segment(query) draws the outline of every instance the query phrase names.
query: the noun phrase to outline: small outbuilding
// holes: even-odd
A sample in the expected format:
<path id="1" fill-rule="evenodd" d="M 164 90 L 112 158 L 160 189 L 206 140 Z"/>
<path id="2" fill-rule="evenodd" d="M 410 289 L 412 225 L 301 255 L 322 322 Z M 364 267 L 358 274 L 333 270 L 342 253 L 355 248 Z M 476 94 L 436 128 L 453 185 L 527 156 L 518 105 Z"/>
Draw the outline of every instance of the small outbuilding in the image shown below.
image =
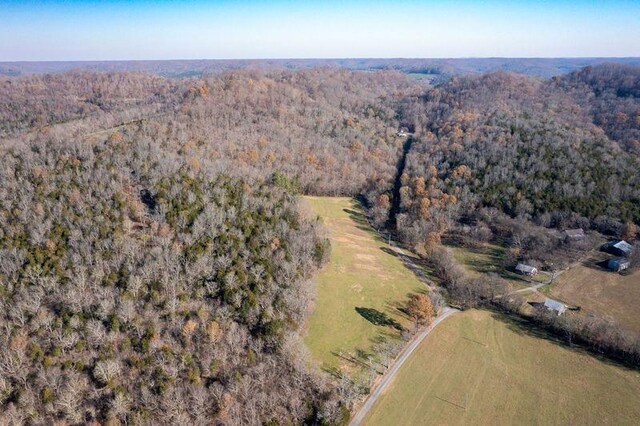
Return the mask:
<path id="1" fill-rule="evenodd" d="M 558 316 L 562 314 L 566 311 L 567 307 L 567 306 L 561 302 L 548 298 L 546 298 L 544 303 L 544 307 L 551 311 L 552 311 L 556 312 Z"/>
<path id="2" fill-rule="evenodd" d="M 578 240 L 584 238 L 585 234 L 582 228 L 579 228 L 575 229 L 568 229 L 564 231 L 564 233 L 567 239 L 572 240 Z"/>
<path id="3" fill-rule="evenodd" d="M 633 250 L 633 246 L 627 242 L 623 240 L 615 240 L 608 243 L 603 246 L 603 250 L 616 256 L 625 257 L 629 256 Z"/>
<path id="4" fill-rule="evenodd" d="M 532 266 L 520 263 L 519 262 L 515 268 L 515 271 L 522 275 L 532 276 L 537 274 L 538 272 L 537 268 L 536 268 Z"/>
<path id="5" fill-rule="evenodd" d="M 628 269 L 630 266 L 630 260 L 626 258 L 621 257 L 617 257 L 615 258 L 610 259 L 607 263 L 607 268 L 613 271 L 618 272 Z"/>

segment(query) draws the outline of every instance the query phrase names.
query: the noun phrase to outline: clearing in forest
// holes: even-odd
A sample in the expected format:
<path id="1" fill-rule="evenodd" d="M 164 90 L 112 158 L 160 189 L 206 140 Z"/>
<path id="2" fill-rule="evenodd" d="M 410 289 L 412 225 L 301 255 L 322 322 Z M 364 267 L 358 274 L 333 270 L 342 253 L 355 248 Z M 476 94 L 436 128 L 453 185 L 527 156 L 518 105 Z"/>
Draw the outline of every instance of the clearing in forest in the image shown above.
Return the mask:
<path id="1" fill-rule="evenodd" d="M 328 230 L 332 248 L 330 261 L 316 277 L 317 294 L 313 312 L 308 322 L 305 342 L 313 356 L 325 370 L 345 372 L 351 374 L 359 371 L 358 360 L 365 359 L 374 352 L 374 345 L 382 339 L 399 339 L 400 329 L 412 327 L 412 322 L 398 309 L 407 299 L 410 294 L 425 291 L 425 286 L 403 263 L 384 241 L 380 239 L 367 223 L 357 202 L 350 198 L 338 197 L 305 197 L 306 201 L 321 219 Z"/>
<path id="2" fill-rule="evenodd" d="M 477 277 L 483 274 L 494 273 L 517 286 L 527 286 L 550 281 L 551 276 L 545 272 L 539 272 L 536 276 L 525 277 L 507 269 L 503 263 L 505 248 L 501 246 L 493 244 L 487 243 L 474 247 L 447 246 L 452 251 L 457 262 L 460 263 L 471 276 Z"/>
<path id="3" fill-rule="evenodd" d="M 592 312 L 602 317 L 612 320 L 624 328 L 640 333 L 640 315 L 637 310 L 640 303 L 640 269 L 630 272 L 618 273 L 607 270 L 603 265 L 610 256 L 600 252 L 596 252 L 581 263 L 564 272 L 545 293 L 572 305 L 578 306 L 587 313 Z"/>
<path id="4" fill-rule="evenodd" d="M 635 424 L 640 418 L 640 373 L 596 358 L 578 349 L 568 347 L 557 342 L 544 333 L 525 328 L 507 317 L 485 311 L 471 310 L 451 317 L 437 327 L 421 344 L 399 371 L 390 386 L 373 407 L 362 424 L 369 425 L 462 424 Z"/>

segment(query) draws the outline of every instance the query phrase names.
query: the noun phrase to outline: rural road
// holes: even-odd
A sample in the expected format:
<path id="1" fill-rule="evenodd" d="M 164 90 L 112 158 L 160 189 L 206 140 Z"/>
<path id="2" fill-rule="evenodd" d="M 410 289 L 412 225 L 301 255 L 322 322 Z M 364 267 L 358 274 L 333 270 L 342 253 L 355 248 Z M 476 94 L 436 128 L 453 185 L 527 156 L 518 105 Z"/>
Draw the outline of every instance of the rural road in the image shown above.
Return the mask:
<path id="1" fill-rule="evenodd" d="M 508 294 L 515 294 L 536 291 L 543 287 L 551 284 L 563 273 L 567 270 L 575 265 L 575 264 L 561 271 L 553 272 L 541 271 L 552 277 L 548 281 L 540 283 L 521 289 L 514 291 Z"/>
<path id="2" fill-rule="evenodd" d="M 401 367 L 404 363 L 420 344 L 438 324 L 451 315 L 460 311 L 450 306 L 446 306 L 442 308 L 439 316 L 434 319 L 432 323 L 414 336 L 410 342 L 400 353 L 389 370 L 384 375 L 380 381 L 374 386 L 373 390 L 350 422 L 350 426 L 359 426 L 377 400 L 387 387 Z M 406 266 L 413 271 L 416 275 L 429 289 L 434 290 L 435 284 L 431 279 L 429 279 L 420 267 L 414 263 L 410 256 L 391 239 L 389 235 L 385 236 L 382 232 L 376 231 L 383 240 L 388 242 L 390 249 L 396 253 Z M 370 222 L 371 229 L 376 229 Z"/>
<path id="3" fill-rule="evenodd" d="M 403 364 L 420 344 L 438 324 L 451 315 L 459 312 L 458 310 L 447 306 L 443 308 L 440 315 L 427 327 L 416 335 L 408 346 L 406 346 L 395 361 L 392 367 L 388 370 L 352 419 L 349 426 L 356 426 L 360 425 L 362 421 L 392 380 Z"/>
<path id="4" fill-rule="evenodd" d="M 508 295 L 521 293 L 535 291 L 549 284 L 549 282 L 543 282 L 545 283 L 541 283 L 531 286 L 508 293 Z"/>

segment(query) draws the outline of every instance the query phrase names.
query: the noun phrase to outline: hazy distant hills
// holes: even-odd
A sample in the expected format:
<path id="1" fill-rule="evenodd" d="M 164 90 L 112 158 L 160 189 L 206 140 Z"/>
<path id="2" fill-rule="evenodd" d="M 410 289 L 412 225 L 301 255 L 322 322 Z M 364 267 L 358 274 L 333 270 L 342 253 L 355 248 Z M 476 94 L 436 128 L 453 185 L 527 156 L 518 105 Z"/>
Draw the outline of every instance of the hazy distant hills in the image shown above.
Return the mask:
<path id="1" fill-rule="evenodd" d="M 464 75 L 501 70 L 511 71 L 546 78 L 575 71 L 586 66 L 607 63 L 614 63 L 640 65 L 640 58 L 475 58 L 453 59 L 375 59 L 371 58 L 355 59 L 270 59 L 248 60 L 162 60 L 140 61 L 67 61 L 45 62 L 0 62 L 0 75 L 14 76 L 44 73 L 56 73 L 76 69 L 106 72 L 113 71 L 139 71 L 150 72 L 169 77 L 188 77 L 220 72 L 225 70 L 249 68 L 276 68 L 301 69 L 321 66 L 363 70 L 393 69 L 408 73 L 417 73 L 441 75 Z"/>

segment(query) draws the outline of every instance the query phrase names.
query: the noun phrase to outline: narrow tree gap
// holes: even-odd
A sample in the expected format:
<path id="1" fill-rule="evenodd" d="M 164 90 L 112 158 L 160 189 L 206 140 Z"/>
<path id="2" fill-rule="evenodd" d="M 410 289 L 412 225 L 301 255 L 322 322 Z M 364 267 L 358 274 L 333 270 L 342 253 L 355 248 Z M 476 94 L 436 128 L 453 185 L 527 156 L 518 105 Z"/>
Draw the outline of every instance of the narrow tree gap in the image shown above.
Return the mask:
<path id="1" fill-rule="evenodd" d="M 402 154 L 397 164 L 397 169 L 394 181 L 394 185 L 391 200 L 391 207 L 387 224 L 387 228 L 391 230 L 396 230 L 397 223 L 397 219 L 396 217 L 400 210 L 400 191 L 402 184 L 402 177 L 406 164 L 406 158 L 410 150 L 413 143 L 413 136 L 409 135 L 403 146 Z"/>

